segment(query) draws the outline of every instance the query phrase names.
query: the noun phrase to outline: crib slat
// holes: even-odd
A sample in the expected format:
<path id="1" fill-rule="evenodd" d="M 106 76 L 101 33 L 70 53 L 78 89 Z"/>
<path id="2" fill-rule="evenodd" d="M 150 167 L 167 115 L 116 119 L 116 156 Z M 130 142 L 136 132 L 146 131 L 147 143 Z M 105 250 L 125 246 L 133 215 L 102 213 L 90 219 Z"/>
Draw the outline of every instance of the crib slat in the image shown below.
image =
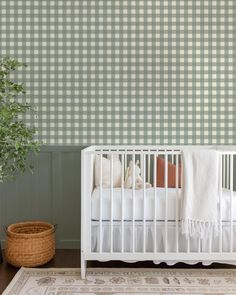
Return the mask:
<path id="1" fill-rule="evenodd" d="M 187 237 L 187 253 L 191 252 L 190 251 L 190 239 L 188 235 Z"/>
<path id="2" fill-rule="evenodd" d="M 225 164 L 226 160 L 225 159 L 226 155 L 221 156 L 223 157 L 222 162 L 223 160 L 223 173 L 222 171 L 223 175 L 223 183 L 222 184 L 224 189 L 225 187 L 225 176 L 226 178 L 225 171 Z"/>
<path id="3" fill-rule="evenodd" d="M 143 177 L 143 150 L 139 156 L 141 157 L 139 157 L 140 163 L 140 168 L 141 172 L 140 172 L 142 179 Z M 137 162 L 137 157 L 136 160 Z"/>
<path id="4" fill-rule="evenodd" d="M 125 149 L 125 154 L 121 154 L 124 155 L 125 158 L 124 159 L 125 163 L 124 161 L 125 169 L 127 168 L 127 152 L 126 154 L 127 151 Z M 120 153 L 121 153 L 121 152 L 120 151 Z"/>
<path id="5" fill-rule="evenodd" d="M 219 155 L 220 159 L 219 176 L 219 205 L 220 209 L 219 218 L 220 219 L 219 222 L 219 252 L 222 253 L 222 183 L 223 185 L 222 178 L 222 155 Z M 223 168 L 225 169 L 225 164 Z"/>
<path id="6" fill-rule="evenodd" d="M 190 238 L 188 234 L 187 236 L 187 253 L 191 252 L 190 251 Z M 183 176 L 181 179 L 181 187 L 183 187 Z M 183 164 L 183 158 L 181 154 L 181 161 Z"/>
<path id="7" fill-rule="evenodd" d="M 146 223 L 145 219 L 146 203 L 146 187 L 145 183 L 146 177 L 146 156 L 144 153 L 143 158 L 143 252 L 147 251 L 146 250 Z M 149 160 L 150 162 L 150 159 Z"/>
<path id="8" fill-rule="evenodd" d="M 121 250 L 122 254 L 124 251 L 124 155 L 122 155 L 121 158 L 122 168 L 121 185 L 121 192 L 122 194 L 121 199 L 122 197 L 121 202 Z"/>
<path id="9" fill-rule="evenodd" d="M 190 239 L 189 235 L 187 235 L 186 240 L 187 244 L 187 248 L 186 252 L 189 253 L 190 251 Z M 182 174 L 181 181 L 181 188 L 183 188 L 183 176 Z M 183 163 L 183 159 L 182 154 L 180 155 L 181 163 Z M 182 172 L 183 174 L 183 171 Z"/>
<path id="10" fill-rule="evenodd" d="M 233 252 L 233 155 L 230 155 L 230 252 Z"/>
<path id="11" fill-rule="evenodd" d="M 151 176 L 150 171 L 151 173 L 150 164 L 150 159 L 151 155 L 149 153 L 148 156 L 148 180 L 146 180 L 150 183 Z M 149 150 L 148 152 L 150 152 Z M 145 154 L 144 155 L 145 157 Z"/>
<path id="12" fill-rule="evenodd" d="M 179 250 L 179 157 L 180 156 L 176 155 L 176 209 L 175 207 L 176 211 L 175 229 L 176 235 L 176 251 L 178 254 Z"/>
<path id="13" fill-rule="evenodd" d="M 110 163 L 110 252 L 113 253 L 113 154 L 111 154 Z"/>
<path id="14" fill-rule="evenodd" d="M 213 252 L 212 251 L 212 240 L 213 236 L 212 232 L 209 236 L 208 250 L 209 253 Z"/>
<path id="15" fill-rule="evenodd" d="M 158 154 L 157 154 L 155 155 L 154 156 L 154 174 L 153 172 L 154 178 L 154 253 L 158 252 L 157 251 L 157 245 L 156 241 L 157 237 L 157 232 L 156 234 L 157 229 L 156 218 L 157 220 L 156 204 L 157 200 L 156 202 L 157 194 L 157 180 L 156 182 L 157 174 L 157 160 Z"/>
<path id="16" fill-rule="evenodd" d="M 231 188 L 230 187 L 230 174 L 229 176 L 230 172 L 230 156 L 228 153 L 227 158 L 227 189 Z"/>
<path id="17" fill-rule="evenodd" d="M 132 251 L 134 254 L 135 250 L 135 154 L 132 154 L 133 167 L 132 184 Z"/>
<path id="18" fill-rule="evenodd" d="M 198 238 L 198 253 L 202 252 L 201 251 L 201 240 L 202 239 Z"/>
<path id="19" fill-rule="evenodd" d="M 103 161 L 102 160 L 103 156 L 101 153 L 100 156 L 100 184 L 99 188 L 100 200 L 99 221 L 99 251 L 101 254 L 103 248 L 102 245 L 103 247 L 102 238 L 102 189 L 103 191 L 102 183 L 103 179 L 102 181 L 103 166 L 102 168 L 103 164 L 102 165 Z"/>
<path id="20" fill-rule="evenodd" d="M 168 240 L 168 222 L 167 218 L 168 212 L 168 154 L 166 150 L 165 153 L 165 183 L 164 181 L 165 187 L 165 252 L 168 252 L 167 242 Z"/>

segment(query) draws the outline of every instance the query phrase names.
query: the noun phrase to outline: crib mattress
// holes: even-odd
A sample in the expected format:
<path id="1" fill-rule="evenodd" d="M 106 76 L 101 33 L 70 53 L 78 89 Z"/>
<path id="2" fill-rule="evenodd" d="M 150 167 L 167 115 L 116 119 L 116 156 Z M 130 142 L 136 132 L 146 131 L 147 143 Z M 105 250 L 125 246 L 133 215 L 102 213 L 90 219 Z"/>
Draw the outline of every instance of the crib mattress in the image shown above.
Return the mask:
<path id="1" fill-rule="evenodd" d="M 155 188 L 150 188 L 146 190 L 145 209 L 143 203 L 143 190 L 135 190 L 135 216 L 135 221 L 143 220 L 145 213 L 145 220 L 154 220 L 154 194 Z M 180 216 L 181 204 L 181 189 L 169 188 L 167 198 L 167 219 L 170 221 L 176 219 L 176 200 L 178 200 L 178 216 Z M 156 220 L 162 221 L 165 220 L 165 188 L 156 188 Z M 110 211 L 111 213 L 111 192 L 109 188 L 103 188 L 102 193 L 102 220 L 110 220 L 111 216 Z M 113 188 L 113 220 L 121 220 L 122 215 L 121 211 L 122 199 L 121 188 Z M 132 189 L 124 189 L 124 220 L 132 220 L 132 214 L 133 200 Z M 230 202 L 231 196 L 230 190 L 223 189 L 221 202 L 222 206 L 222 220 L 230 220 Z M 99 220 L 100 214 L 100 195 L 99 188 L 95 188 L 92 194 L 92 220 Z M 236 192 L 233 192 L 233 220 L 236 220 Z"/>

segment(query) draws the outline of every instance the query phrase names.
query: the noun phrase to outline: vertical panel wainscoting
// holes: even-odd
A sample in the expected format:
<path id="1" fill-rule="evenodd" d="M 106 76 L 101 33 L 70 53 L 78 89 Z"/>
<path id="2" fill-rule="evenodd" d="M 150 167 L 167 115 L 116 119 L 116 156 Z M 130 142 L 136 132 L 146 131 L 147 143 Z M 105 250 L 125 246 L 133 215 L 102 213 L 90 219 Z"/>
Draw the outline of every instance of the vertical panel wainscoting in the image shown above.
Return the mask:
<path id="1" fill-rule="evenodd" d="M 3 226 L 16 222 L 31 220 L 43 220 L 58 225 L 56 236 L 57 242 L 57 248 L 73 248 L 75 249 L 80 247 L 80 153 L 82 148 L 78 146 L 43 146 L 38 156 L 31 156 L 30 158 L 34 167 L 34 173 L 27 172 L 18 176 L 15 180 L 8 183 L 0 184 L 0 238 L 2 242 L 5 240 L 5 234 L 3 230 Z"/>

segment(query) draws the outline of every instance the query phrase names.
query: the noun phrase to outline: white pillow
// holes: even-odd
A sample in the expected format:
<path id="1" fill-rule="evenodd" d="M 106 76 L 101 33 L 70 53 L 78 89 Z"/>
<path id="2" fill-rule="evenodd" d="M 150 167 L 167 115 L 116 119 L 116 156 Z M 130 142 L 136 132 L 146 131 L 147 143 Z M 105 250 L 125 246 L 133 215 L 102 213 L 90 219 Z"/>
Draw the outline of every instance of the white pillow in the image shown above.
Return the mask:
<path id="1" fill-rule="evenodd" d="M 121 182 L 122 168 L 120 160 L 118 155 L 113 155 L 113 187 L 121 187 Z M 110 164 L 111 166 L 110 160 L 111 162 L 110 157 L 108 158 L 102 157 L 102 187 L 107 188 L 111 187 L 110 186 L 110 178 L 111 180 L 110 173 Z M 96 155 L 95 158 L 95 187 L 99 187 L 100 185 L 100 156 Z"/>

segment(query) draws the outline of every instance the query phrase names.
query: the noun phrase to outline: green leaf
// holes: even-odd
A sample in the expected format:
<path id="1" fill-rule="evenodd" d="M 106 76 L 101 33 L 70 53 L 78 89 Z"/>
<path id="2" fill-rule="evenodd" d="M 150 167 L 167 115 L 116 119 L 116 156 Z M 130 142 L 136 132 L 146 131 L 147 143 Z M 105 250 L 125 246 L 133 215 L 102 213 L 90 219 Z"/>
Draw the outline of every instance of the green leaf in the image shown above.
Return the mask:
<path id="1" fill-rule="evenodd" d="M 28 170 L 32 171 L 32 166 L 27 159 L 29 153 L 37 153 L 40 148 L 40 143 L 34 140 L 35 128 L 31 128 L 26 125 L 24 121 L 19 119 L 19 116 L 27 112 L 33 112 L 33 109 L 31 105 L 24 103 L 19 103 L 17 100 L 18 95 L 25 94 L 25 88 L 23 84 L 17 83 L 10 79 L 10 74 L 15 71 L 19 67 L 25 67 L 26 65 L 11 58 L 8 57 L 0 59 L 0 183 L 14 178 L 19 173 Z"/>

